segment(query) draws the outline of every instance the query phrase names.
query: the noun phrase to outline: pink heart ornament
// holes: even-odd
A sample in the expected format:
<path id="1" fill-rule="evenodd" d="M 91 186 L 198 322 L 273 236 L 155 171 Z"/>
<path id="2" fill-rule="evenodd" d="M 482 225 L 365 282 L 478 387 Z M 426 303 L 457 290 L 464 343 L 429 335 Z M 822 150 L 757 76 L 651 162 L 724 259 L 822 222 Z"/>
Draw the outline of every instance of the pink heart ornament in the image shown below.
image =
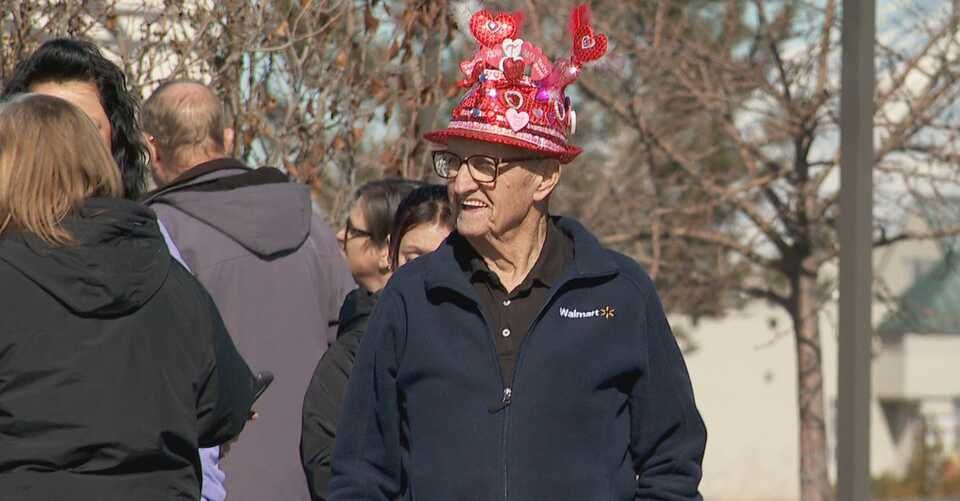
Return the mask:
<path id="1" fill-rule="evenodd" d="M 530 118 L 529 114 L 526 112 L 519 112 L 515 109 L 509 108 L 505 114 L 505 118 L 513 131 L 518 132 L 523 129 L 529 124 Z"/>

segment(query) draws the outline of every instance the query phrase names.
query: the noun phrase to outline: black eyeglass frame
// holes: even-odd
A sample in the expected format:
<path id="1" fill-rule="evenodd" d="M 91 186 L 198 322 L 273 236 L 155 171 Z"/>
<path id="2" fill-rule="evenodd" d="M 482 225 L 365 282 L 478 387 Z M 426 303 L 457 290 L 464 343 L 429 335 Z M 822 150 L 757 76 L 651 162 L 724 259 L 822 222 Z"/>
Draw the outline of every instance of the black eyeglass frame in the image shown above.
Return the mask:
<path id="1" fill-rule="evenodd" d="M 465 164 L 474 181 L 480 183 L 494 183 L 498 177 L 502 166 L 518 162 L 545 160 L 543 156 L 520 157 L 510 158 L 500 158 L 489 155 L 481 154 L 472 155 L 468 157 L 464 158 L 457 154 L 448 150 L 438 150 L 432 152 L 434 171 L 438 176 L 444 179 L 454 179 L 456 175 L 450 176 L 446 176 L 441 173 L 438 163 L 438 155 L 449 155 L 459 160 L 457 171 Z M 478 179 L 476 172 L 476 168 L 469 162 L 475 158 L 484 158 L 493 161 L 495 165 L 493 179 Z"/>
<path id="2" fill-rule="evenodd" d="M 342 245 L 344 252 L 347 252 L 347 244 L 349 240 L 363 237 L 372 238 L 373 234 L 371 232 L 354 227 L 349 216 L 345 219 L 344 230 L 344 237 L 342 241 Z"/>

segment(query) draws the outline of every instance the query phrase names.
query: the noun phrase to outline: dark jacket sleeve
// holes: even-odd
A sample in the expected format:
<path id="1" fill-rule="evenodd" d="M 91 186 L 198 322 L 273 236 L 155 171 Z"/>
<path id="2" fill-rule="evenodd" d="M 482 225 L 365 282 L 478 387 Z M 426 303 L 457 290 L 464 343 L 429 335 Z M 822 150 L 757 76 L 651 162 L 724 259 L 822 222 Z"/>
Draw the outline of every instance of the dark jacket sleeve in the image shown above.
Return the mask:
<path id="1" fill-rule="evenodd" d="M 703 500 L 698 490 L 702 474 L 702 463 L 706 440 L 706 429 L 695 404 L 691 382 L 681 353 L 667 321 L 659 299 L 650 282 L 645 302 L 646 369 L 635 383 L 630 400 L 632 432 L 630 448 L 636 473 L 638 477 L 635 498 L 641 500 L 686 501 Z"/>
<path id="2" fill-rule="evenodd" d="M 330 501 L 393 501 L 400 496 L 403 484 L 401 467 L 400 416 L 397 385 L 398 359 L 404 336 L 405 317 L 400 298 L 388 289 L 379 300 L 362 341 L 356 364 L 351 375 L 344 407 L 337 429 L 337 437 L 333 457 L 333 475 L 330 485 Z"/>
<path id="3" fill-rule="evenodd" d="M 197 386 L 197 412 L 200 447 L 211 447 L 223 444 L 239 434 L 248 420 L 253 400 L 253 374 L 235 347 L 211 298 L 204 292 L 204 313 L 207 317 L 201 325 L 208 325 L 208 332 L 206 338 L 209 344 L 209 354 L 201 380 Z"/>
<path id="4" fill-rule="evenodd" d="M 332 474 L 331 463 L 338 419 L 345 399 L 348 381 L 355 362 L 368 317 L 365 315 L 360 319 L 351 322 L 341 316 L 341 330 L 337 340 L 323 356 L 317 366 L 308 387 L 303 404 L 301 442 L 300 447 L 301 457 L 311 496 L 314 501 L 326 500 Z"/>

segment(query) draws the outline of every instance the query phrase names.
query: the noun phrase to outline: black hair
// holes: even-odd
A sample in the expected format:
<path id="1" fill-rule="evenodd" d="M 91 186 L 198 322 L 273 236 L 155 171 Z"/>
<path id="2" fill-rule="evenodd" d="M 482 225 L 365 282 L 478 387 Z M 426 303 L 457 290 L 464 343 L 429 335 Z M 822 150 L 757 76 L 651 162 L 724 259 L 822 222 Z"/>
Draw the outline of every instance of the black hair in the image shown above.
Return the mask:
<path id="1" fill-rule="evenodd" d="M 355 203 L 360 203 L 360 209 L 363 213 L 366 223 L 365 231 L 369 233 L 370 242 L 374 245 L 381 248 L 387 244 L 394 216 L 401 201 L 416 188 L 423 185 L 422 182 L 399 178 L 389 178 L 369 182 L 358 188 L 355 194 Z"/>
<path id="2" fill-rule="evenodd" d="M 430 184 L 422 186 L 414 190 L 401 201 L 397 209 L 390 235 L 390 248 L 389 253 L 391 268 L 395 271 L 399 266 L 400 241 L 413 228 L 422 224 L 441 224 L 452 226 L 452 209 L 446 186 Z"/>
<path id="3" fill-rule="evenodd" d="M 31 55 L 17 64 L 12 77 L 6 84 L 0 97 L 7 97 L 14 94 L 29 92 L 32 86 L 40 83 L 78 81 L 95 84 L 112 130 L 112 154 L 121 172 L 124 196 L 129 199 L 138 199 L 145 189 L 148 156 L 148 152 L 142 136 L 138 116 L 138 100 L 128 88 L 126 77 L 119 67 L 105 58 L 95 44 L 83 40 L 63 38 L 46 41 Z"/>

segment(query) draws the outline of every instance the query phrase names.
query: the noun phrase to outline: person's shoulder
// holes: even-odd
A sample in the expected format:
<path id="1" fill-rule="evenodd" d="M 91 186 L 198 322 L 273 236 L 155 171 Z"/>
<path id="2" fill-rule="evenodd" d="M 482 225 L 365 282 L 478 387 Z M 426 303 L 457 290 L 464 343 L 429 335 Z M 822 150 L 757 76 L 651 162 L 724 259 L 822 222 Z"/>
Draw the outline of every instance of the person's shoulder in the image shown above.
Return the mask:
<path id="1" fill-rule="evenodd" d="M 407 263 L 395 271 L 388 284 L 395 290 L 407 290 L 411 288 L 423 288 L 424 281 L 431 268 L 436 265 L 436 258 L 435 252 L 423 255 Z"/>
<path id="2" fill-rule="evenodd" d="M 26 283 L 32 283 L 28 278 L 13 265 L 9 263 L 0 256 L 0 283 L 7 285 L 17 283 L 14 281 L 20 281 Z M 16 290 L 15 286 L 10 288 L 4 288 L 3 292 L 9 293 Z M 0 294 L 0 297 L 6 296 L 6 294 Z"/>
<path id="3" fill-rule="evenodd" d="M 653 280 L 641 264 L 631 257 L 611 249 L 605 249 L 605 251 L 616 264 L 621 277 L 632 286 L 645 295 L 652 293 L 656 293 L 656 289 Z"/>
<path id="4" fill-rule="evenodd" d="M 208 292 L 195 276 L 178 261 L 172 257 L 166 281 L 158 292 L 165 293 L 172 300 L 175 307 L 179 312 L 207 313 L 206 304 L 212 302 Z"/>
<path id="5" fill-rule="evenodd" d="M 590 259 L 589 267 L 607 270 L 612 266 L 618 275 L 642 290 L 648 290 L 653 288 L 653 283 L 647 272 L 636 260 L 605 245 L 589 230 L 576 219 L 569 217 L 553 217 L 553 223 L 571 238 L 578 252 L 583 251 L 583 255 L 575 256 L 575 260 Z"/>

